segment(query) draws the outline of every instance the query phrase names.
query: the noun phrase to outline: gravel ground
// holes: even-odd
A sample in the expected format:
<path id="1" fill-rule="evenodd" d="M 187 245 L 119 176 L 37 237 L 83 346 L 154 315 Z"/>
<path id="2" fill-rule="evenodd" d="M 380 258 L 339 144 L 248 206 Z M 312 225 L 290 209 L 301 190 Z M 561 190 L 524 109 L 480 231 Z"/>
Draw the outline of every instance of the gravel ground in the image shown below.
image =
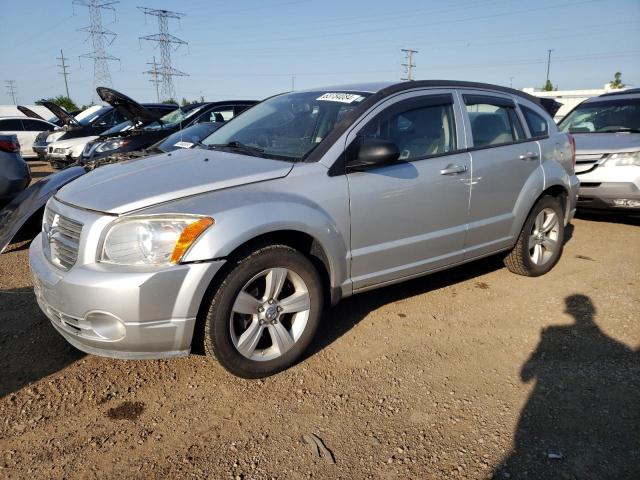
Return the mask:
<path id="1" fill-rule="evenodd" d="M 17 244 L 0 258 L 0 478 L 381 478 L 640 479 L 640 231 L 637 220 L 603 217 L 587 217 L 574 220 L 562 259 L 551 273 L 536 280 L 512 275 L 494 258 L 348 299 L 329 311 L 306 360 L 282 374 L 258 382 L 232 378 L 213 360 L 197 355 L 170 361 L 119 361 L 85 355 L 65 344 L 36 307 L 27 261 L 27 243 Z"/>

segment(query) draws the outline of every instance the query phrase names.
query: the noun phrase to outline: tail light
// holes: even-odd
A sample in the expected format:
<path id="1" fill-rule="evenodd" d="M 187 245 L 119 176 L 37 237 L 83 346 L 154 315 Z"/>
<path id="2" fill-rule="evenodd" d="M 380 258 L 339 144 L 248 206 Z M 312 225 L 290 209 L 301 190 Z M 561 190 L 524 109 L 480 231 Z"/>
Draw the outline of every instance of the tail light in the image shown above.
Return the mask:
<path id="1" fill-rule="evenodd" d="M 19 142 L 16 140 L 0 140 L 0 151 L 8 152 L 11 153 L 15 153 L 19 152 L 20 148 Z"/>
<path id="2" fill-rule="evenodd" d="M 569 141 L 571 149 L 572 164 L 573 166 L 574 171 L 575 171 L 576 159 L 576 146 L 575 139 L 571 134 L 567 134 Z"/>

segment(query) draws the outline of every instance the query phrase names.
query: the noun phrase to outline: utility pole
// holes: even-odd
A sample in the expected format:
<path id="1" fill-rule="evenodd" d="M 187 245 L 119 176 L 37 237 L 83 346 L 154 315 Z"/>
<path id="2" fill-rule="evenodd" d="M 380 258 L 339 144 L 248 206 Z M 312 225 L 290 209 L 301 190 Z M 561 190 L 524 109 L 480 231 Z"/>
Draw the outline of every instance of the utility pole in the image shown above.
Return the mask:
<path id="1" fill-rule="evenodd" d="M 15 80 L 6 80 L 5 82 L 7 93 L 10 97 L 11 95 L 14 105 L 17 104 L 16 95 L 17 91 L 16 90 L 15 84 Z"/>
<path id="2" fill-rule="evenodd" d="M 153 67 L 149 70 L 142 73 L 147 74 L 153 75 L 149 82 L 154 83 L 156 92 L 158 104 L 160 102 L 159 87 L 160 80 L 159 77 L 160 74 L 158 69 L 158 65 L 156 61 L 156 57 L 153 55 L 153 62 L 148 62 L 147 65 L 151 65 Z"/>
<path id="3" fill-rule="evenodd" d="M 120 3 L 116 0 L 73 0 L 73 4 L 87 7 L 89 11 L 90 21 L 90 25 L 79 30 L 88 33 L 92 43 L 93 51 L 89 53 L 81 55 L 80 58 L 91 58 L 94 62 L 94 87 L 101 86 L 111 86 L 112 82 L 108 61 L 119 61 L 120 59 L 111 55 L 106 52 L 106 44 L 112 44 L 117 35 L 112 31 L 104 28 L 102 21 L 102 10 L 111 10 L 115 13 L 115 9 L 112 5 Z M 95 98 L 95 90 L 92 97 Z"/>
<path id="4" fill-rule="evenodd" d="M 57 65 L 62 69 L 62 71 L 58 73 L 64 76 L 64 77 L 66 93 L 67 98 L 70 98 L 68 86 L 67 77 L 69 74 L 67 71 L 68 65 L 66 64 L 66 60 L 63 53 L 63 52 L 62 48 L 60 51 L 61 55 L 61 57 L 55 57 L 62 62 L 61 63 Z"/>
<path id="5" fill-rule="evenodd" d="M 168 23 L 169 18 L 178 19 L 186 15 L 182 13 L 159 9 L 153 9 L 145 7 L 137 7 L 146 15 L 152 15 L 158 18 L 159 33 L 142 37 L 139 39 L 150 41 L 157 42 L 160 49 L 160 68 L 159 73 L 162 82 L 161 87 L 162 96 L 164 100 L 175 99 L 175 91 L 172 78 L 175 76 L 187 76 L 189 75 L 172 67 L 171 58 L 171 50 L 177 50 L 180 46 L 188 44 L 183 40 L 170 34 Z"/>
<path id="6" fill-rule="evenodd" d="M 547 65 L 546 80 L 545 84 L 548 83 L 549 79 L 550 66 L 550 62 L 551 54 L 554 50 L 555 49 L 548 49 L 548 60 Z"/>
<path id="7" fill-rule="evenodd" d="M 515 77 L 511 76 L 509 77 L 510 79 L 510 88 L 513 88 L 513 78 Z"/>
<path id="8" fill-rule="evenodd" d="M 295 91 L 295 77 L 293 74 L 291 77 L 291 90 L 292 92 Z"/>
<path id="9" fill-rule="evenodd" d="M 401 80 L 413 81 L 412 70 L 416 66 L 413 62 L 412 58 L 414 54 L 419 52 L 417 50 L 407 49 L 400 49 L 405 55 L 405 63 L 400 64 L 405 68 L 405 77 Z"/>

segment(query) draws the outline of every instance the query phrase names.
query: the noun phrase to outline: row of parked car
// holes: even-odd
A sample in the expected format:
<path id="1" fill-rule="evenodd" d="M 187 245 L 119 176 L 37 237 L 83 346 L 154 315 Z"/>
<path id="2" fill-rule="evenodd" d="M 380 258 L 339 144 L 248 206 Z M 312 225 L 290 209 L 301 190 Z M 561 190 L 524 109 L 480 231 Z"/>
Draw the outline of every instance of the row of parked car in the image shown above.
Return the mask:
<path id="1" fill-rule="evenodd" d="M 468 82 L 422 81 L 352 85 L 276 95 L 247 109 L 248 102 L 229 102 L 178 110 L 161 117 L 114 90 L 99 89 L 100 96 L 114 108 L 127 113 L 131 126 L 86 142 L 79 162 L 31 186 L 0 213 L 0 242 L 7 242 L 27 216 L 43 217 L 41 233 L 29 247 L 37 301 L 58 332 L 82 351 L 119 358 L 163 358 L 185 355 L 194 347 L 214 356 L 231 372 L 248 378 L 274 374 L 298 360 L 311 341 L 325 306 L 344 297 L 502 252 L 507 266 L 513 273 L 530 276 L 544 275 L 556 264 L 562 252 L 564 229 L 576 210 L 580 176 L 603 170 L 624 172 L 623 176 L 607 173 L 609 181 L 627 186 L 621 202 L 604 203 L 605 207 L 637 212 L 639 176 L 638 92 L 621 92 L 580 104 L 558 127 L 551 119 L 559 105 L 509 88 Z M 202 114 L 214 121 L 211 133 L 196 137 L 185 134 Z M 151 135 L 159 131 L 169 135 L 163 143 Z M 54 132 L 74 131 L 66 125 Z"/>

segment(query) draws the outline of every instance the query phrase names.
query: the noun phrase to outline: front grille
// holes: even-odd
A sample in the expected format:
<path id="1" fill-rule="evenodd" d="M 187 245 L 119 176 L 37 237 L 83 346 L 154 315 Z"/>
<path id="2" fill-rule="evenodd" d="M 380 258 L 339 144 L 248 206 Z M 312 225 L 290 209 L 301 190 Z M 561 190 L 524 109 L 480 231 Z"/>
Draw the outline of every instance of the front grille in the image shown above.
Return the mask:
<path id="1" fill-rule="evenodd" d="M 576 160 L 575 173 L 578 174 L 586 173 L 594 169 L 602 160 L 607 154 L 598 154 L 576 154 Z"/>
<path id="2" fill-rule="evenodd" d="M 82 230 L 82 224 L 69 218 L 59 214 L 47 206 L 44 217 L 43 228 L 43 239 L 46 254 L 51 263 L 65 270 L 69 270 L 77 261 L 80 238 Z"/>

